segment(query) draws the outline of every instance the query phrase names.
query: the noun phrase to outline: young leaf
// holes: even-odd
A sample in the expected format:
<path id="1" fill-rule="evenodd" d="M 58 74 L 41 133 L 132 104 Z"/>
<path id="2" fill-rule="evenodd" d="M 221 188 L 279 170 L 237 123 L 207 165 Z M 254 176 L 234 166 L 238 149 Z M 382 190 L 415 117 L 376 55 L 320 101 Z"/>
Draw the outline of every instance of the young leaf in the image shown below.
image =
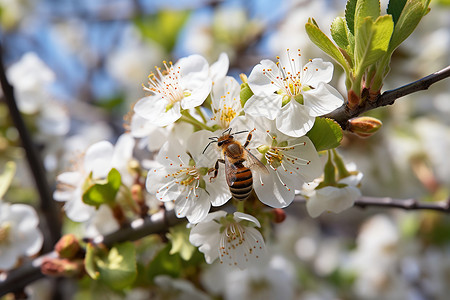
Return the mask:
<path id="1" fill-rule="evenodd" d="M 117 290 L 121 290 L 131 285 L 134 281 L 137 275 L 136 260 L 136 255 L 133 243 L 129 242 L 125 242 L 114 247 L 109 251 L 107 255 L 99 256 L 95 259 L 95 263 L 99 276 L 97 278 L 110 287 Z"/>
<path id="2" fill-rule="evenodd" d="M 345 14 L 345 18 L 347 25 L 348 28 L 352 35 L 354 35 L 354 23 L 355 15 L 357 0 L 348 0 L 346 5 Z"/>
<path id="3" fill-rule="evenodd" d="M 171 245 L 167 244 L 153 259 L 148 266 L 148 276 L 150 280 L 153 280 L 155 276 L 162 275 L 168 275 L 172 277 L 177 277 L 180 275 L 182 267 L 181 260 L 180 256 L 178 254 L 170 255 Z"/>
<path id="4" fill-rule="evenodd" d="M 330 149 L 335 148 L 340 145 L 340 141 L 342 140 L 343 134 L 342 130 L 338 123 L 331 119 L 316 117 L 314 125 L 312 128 L 306 135 L 310 138 L 314 145 L 317 151 L 321 151 Z"/>
<path id="5" fill-rule="evenodd" d="M 10 161 L 5 164 L 5 168 L 3 173 L 1 174 L 0 175 L 0 197 L 1 199 L 8 189 L 11 183 L 15 173 L 16 169 L 16 164 L 12 161 Z"/>
<path id="6" fill-rule="evenodd" d="M 89 205 L 94 206 L 98 208 L 100 205 L 114 202 L 117 193 L 120 187 L 121 183 L 121 176 L 119 172 L 114 168 L 108 173 L 107 179 L 105 183 L 97 183 L 90 186 L 84 191 L 82 198 L 83 202 Z"/>
<path id="7" fill-rule="evenodd" d="M 347 31 L 345 22 L 343 17 L 338 17 L 333 20 L 331 27 L 331 34 L 333 39 L 340 48 L 345 49 L 346 49 L 349 44 L 346 31 Z"/>
<path id="8" fill-rule="evenodd" d="M 393 23 L 391 15 L 385 15 L 380 17 L 374 22 L 370 18 L 366 18 L 359 28 L 357 28 L 355 39 L 355 57 L 356 65 L 359 71 L 359 72 L 363 71 L 366 67 L 374 63 L 384 55 L 387 51 L 393 30 Z"/>
<path id="9" fill-rule="evenodd" d="M 314 24 L 314 19 L 310 20 L 305 25 L 306 31 L 311 41 L 319 47 L 323 51 L 338 62 L 344 69 L 347 74 L 350 70 L 349 65 L 345 58 L 336 45 L 320 30 L 318 26 Z"/>
<path id="10" fill-rule="evenodd" d="M 244 107 L 245 104 L 250 97 L 253 96 L 253 93 L 248 84 L 249 83 L 243 82 L 245 83 L 242 83 L 240 87 L 241 87 L 240 94 L 240 99 L 242 107 Z"/>
<path id="11" fill-rule="evenodd" d="M 405 5 L 407 1 L 408 0 L 390 0 L 387 9 L 387 13 L 392 15 L 393 20 L 394 24 L 394 26 L 397 22 Z"/>
<path id="12" fill-rule="evenodd" d="M 137 27 L 143 36 L 152 40 L 163 46 L 165 50 L 169 53 L 172 51 L 176 44 L 178 36 L 189 16 L 190 12 L 181 10 L 162 10 L 154 15 L 136 17 L 134 21 Z"/>
<path id="13" fill-rule="evenodd" d="M 88 243 L 86 247 L 86 253 L 84 263 L 85 261 L 85 268 L 86 272 L 92 279 L 96 280 L 98 279 L 100 275 L 98 271 L 95 263 L 96 259 L 96 255 L 99 251 L 98 252 L 99 249 L 94 246 L 90 243 Z"/>
<path id="14" fill-rule="evenodd" d="M 355 13 L 355 28 L 355 37 L 357 37 L 357 32 L 359 27 L 364 23 L 366 18 L 369 17 L 374 21 L 380 16 L 380 4 L 379 0 L 358 0 L 357 3 Z"/>
<path id="15" fill-rule="evenodd" d="M 390 43 L 389 48 L 390 53 L 394 51 L 414 30 L 420 21 L 422 17 L 426 14 L 428 6 L 426 8 L 420 0 L 409 0 L 405 5 L 395 26 Z"/>
<path id="16" fill-rule="evenodd" d="M 190 230 L 183 224 L 178 226 L 170 228 L 167 235 L 168 239 L 172 242 L 172 246 L 169 254 L 173 255 L 174 254 L 178 253 L 182 259 L 186 261 L 190 260 L 196 248 L 189 242 L 189 236 Z"/>

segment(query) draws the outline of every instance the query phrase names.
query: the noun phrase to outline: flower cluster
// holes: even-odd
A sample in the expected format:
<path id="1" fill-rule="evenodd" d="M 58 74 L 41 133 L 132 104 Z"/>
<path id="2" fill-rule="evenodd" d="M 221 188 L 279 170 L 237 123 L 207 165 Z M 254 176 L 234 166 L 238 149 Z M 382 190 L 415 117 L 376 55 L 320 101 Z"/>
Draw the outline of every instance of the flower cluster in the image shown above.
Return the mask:
<path id="1" fill-rule="evenodd" d="M 175 63 L 163 61 L 163 69 L 156 67 L 144 89 L 150 94 L 136 102 L 130 115 L 129 126 L 130 132 L 121 136 L 115 146 L 105 140 L 91 145 L 69 172 L 58 175 L 59 186 L 54 195 L 56 200 L 65 202 L 64 208 L 69 219 L 86 224 L 86 235 L 104 234 L 133 221 L 133 215 L 143 216 L 162 208 L 173 209 L 178 218 L 187 218 L 190 224 L 190 242 L 205 254 L 206 262 L 211 263 L 218 258 L 224 264 L 245 268 L 266 254 L 263 232 L 273 209 L 281 209 L 289 206 L 305 184 L 314 189 L 316 196 L 308 195 L 308 212 L 315 218 L 321 209 L 337 212 L 335 198 L 333 182 L 325 182 L 317 186 L 312 183 L 324 173 L 320 150 L 333 149 L 340 143 L 339 126 L 331 120 L 317 118 L 332 111 L 343 104 L 343 98 L 329 83 L 332 78 L 333 64 L 315 58 L 302 65 L 300 51 L 294 55 L 288 50 L 276 63 L 265 59 L 253 69 L 249 77 L 241 75 L 242 83 L 227 75 L 229 64 L 227 54 L 221 54 L 217 62 L 211 65 L 201 55 L 193 55 L 181 59 Z M 149 150 L 153 155 L 141 161 L 134 155 L 133 148 Z M 228 209 L 210 212 L 212 207 L 223 207 L 227 204 Z M 319 196 L 329 189 L 330 193 L 322 201 Z M 340 182 L 336 185 L 341 188 L 345 182 Z M 228 212 L 233 207 L 236 212 Z"/>

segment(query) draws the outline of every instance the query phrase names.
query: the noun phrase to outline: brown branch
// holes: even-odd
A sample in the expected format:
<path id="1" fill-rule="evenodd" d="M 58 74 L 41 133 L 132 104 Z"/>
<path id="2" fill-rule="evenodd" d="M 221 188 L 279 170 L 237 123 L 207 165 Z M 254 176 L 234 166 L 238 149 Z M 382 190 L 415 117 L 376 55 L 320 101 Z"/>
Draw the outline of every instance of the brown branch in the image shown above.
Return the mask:
<path id="1" fill-rule="evenodd" d="M 437 202 L 422 202 L 412 198 L 408 199 L 396 199 L 388 197 L 369 197 L 365 196 L 356 200 L 354 204 L 355 207 L 364 208 L 372 207 L 393 208 L 398 208 L 406 210 L 432 210 L 440 212 L 450 213 L 450 199 Z M 307 200 L 302 196 L 298 195 L 295 198 L 295 202 L 306 203 Z"/>
<path id="2" fill-rule="evenodd" d="M 333 119 L 340 124 L 340 125 L 344 130 L 348 128 L 348 121 L 351 119 L 356 117 L 365 112 L 376 108 L 394 104 L 396 99 L 400 98 L 409 94 L 428 89 L 433 84 L 446 78 L 450 77 L 450 66 L 449 66 L 441 70 L 411 83 L 395 89 L 386 91 L 381 94 L 373 101 L 366 100 L 362 105 L 352 109 L 349 108 L 346 103 L 334 111 L 324 116 L 325 117 Z"/>
<path id="3" fill-rule="evenodd" d="M 93 242 L 103 244 L 108 247 L 110 247 L 117 243 L 128 241 L 134 241 L 155 233 L 164 233 L 169 228 L 185 221 L 185 219 L 176 218 L 174 211 L 167 211 L 163 210 L 145 219 L 142 219 L 142 223 L 125 228 L 119 230 L 106 236 L 94 239 Z M 44 257 L 52 256 L 56 256 L 56 252 L 51 252 L 36 258 L 32 261 L 27 263 L 16 269 L 9 272 L 5 278 L 0 277 L 0 297 L 8 293 L 20 290 L 27 285 L 46 276 L 41 273 L 40 268 L 41 264 Z"/>
<path id="4" fill-rule="evenodd" d="M 43 249 L 44 253 L 50 251 L 60 236 L 60 230 L 61 226 L 60 215 L 56 203 L 53 199 L 52 192 L 46 177 L 46 172 L 43 163 L 24 121 L 21 114 L 18 109 L 13 88 L 8 81 L 3 63 L 3 49 L 0 44 L 0 77 L 1 87 L 3 91 L 5 101 L 9 110 L 11 118 L 19 134 L 22 146 L 24 148 L 30 169 L 33 176 L 40 199 L 40 205 L 41 213 L 44 218 L 42 226 L 48 233 L 48 239 L 45 239 Z"/>

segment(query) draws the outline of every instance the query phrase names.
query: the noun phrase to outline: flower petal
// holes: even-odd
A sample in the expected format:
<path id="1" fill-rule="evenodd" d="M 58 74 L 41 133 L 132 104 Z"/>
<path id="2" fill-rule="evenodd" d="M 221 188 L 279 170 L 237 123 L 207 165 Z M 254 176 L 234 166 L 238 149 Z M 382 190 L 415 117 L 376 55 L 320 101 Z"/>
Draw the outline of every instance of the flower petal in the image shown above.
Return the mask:
<path id="1" fill-rule="evenodd" d="M 310 115 L 310 110 L 308 107 L 304 106 L 293 100 L 291 100 L 288 104 L 283 107 L 280 112 L 276 119 L 276 123 L 277 129 L 288 136 L 299 137 L 304 135 L 312 128 L 314 124 L 315 118 Z"/>
<path id="2" fill-rule="evenodd" d="M 272 83 L 271 79 L 265 74 L 267 69 L 271 69 L 273 73 L 277 74 L 279 73 L 277 65 L 273 62 L 269 60 L 262 60 L 260 64 L 256 65 L 251 72 L 248 78 L 248 83 L 250 88 L 256 96 L 267 96 L 272 94 L 277 91 L 278 87 Z"/>
<path id="3" fill-rule="evenodd" d="M 255 172 L 254 179 L 254 189 L 259 200 L 265 204 L 271 207 L 278 208 L 282 208 L 288 206 L 292 201 L 294 197 L 294 190 L 292 189 L 290 190 L 281 183 L 275 171 L 269 168 L 269 174 L 264 174 L 259 172 Z"/>
<path id="4" fill-rule="evenodd" d="M 226 76 L 227 73 L 229 68 L 229 60 L 228 55 L 224 52 L 222 52 L 219 56 L 218 60 L 210 66 L 209 72 L 210 76 L 213 81 L 214 82 Z"/>
<path id="5" fill-rule="evenodd" d="M 279 113 L 282 105 L 282 96 L 277 94 L 272 94 L 264 96 L 259 96 L 255 95 L 251 96 L 245 104 L 244 109 L 245 113 L 254 116 L 262 116 L 267 118 L 271 120 L 275 119 Z"/>
<path id="6" fill-rule="evenodd" d="M 114 150 L 114 146 L 110 142 L 106 141 L 100 141 L 90 146 L 87 150 L 84 159 L 84 167 L 88 172 L 88 173 L 92 172 L 92 177 L 95 179 L 105 178 L 112 167 L 112 159 Z"/>
<path id="7" fill-rule="evenodd" d="M 316 88 L 321 82 L 326 83 L 330 82 L 332 78 L 334 66 L 331 62 L 325 62 L 320 58 L 315 58 L 304 66 L 301 79 L 302 85 L 308 85 Z"/>
<path id="8" fill-rule="evenodd" d="M 342 106 L 344 102 L 343 98 L 338 91 L 331 86 L 324 83 L 320 83 L 316 89 L 312 89 L 303 93 L 305 106 L 310 109 L 310 115 L 314 117 L 323 115 L 333 111 L 338 108 Z"/>

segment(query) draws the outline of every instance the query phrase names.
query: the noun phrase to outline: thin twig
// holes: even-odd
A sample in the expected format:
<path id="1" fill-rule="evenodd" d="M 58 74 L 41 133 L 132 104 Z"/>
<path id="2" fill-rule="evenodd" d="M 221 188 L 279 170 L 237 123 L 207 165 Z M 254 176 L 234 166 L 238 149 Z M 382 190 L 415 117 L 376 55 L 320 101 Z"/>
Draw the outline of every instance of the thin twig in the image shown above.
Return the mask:
<path id="1" fill-rule="evenodd" d="M 93 241 L 94 243 L 103 244 L 108 247 L 110 247 L 117 243 L 128 241 L 135 241 L 151 234 L 160 233 L 167 231 L 171 227 L 186 221 L 184 218 L 176 218 L 174 211 L 164 211 L 157 213 L 148 218 L 133 222 L 131 227 L 124 228 L 103 237 L 95 238 Z M 37 280 L 46 277 L 40 272 L 40 267 L 44 257 L 56 257 L 56 252 L 50 252 L 35 259 L 8 273 L 5 278 L 1 276 L 5 274 L 0 274 L 0 297 L 8 293 L 16 291 Z"/>
<path id="2" fill-rule="evenodd" d="M 386 91 L 380 95 L 373 101 L 368 100 L 364 102 L 362 106 L 358 106 L 352 110 L 345 104 L 332 112 L 323 116 L 325 117 L 333 119 L 340 124 L 343 129 L 347 129 L 349 120 L 356 117 L 365 112 L 376 108 L 394 104 L 396 99 L 400 98 L 409 94 L 428 89 L 433 84 L 446 78 L 450 77 L 450 66 L 449 66 L 437 72 L 436 72 L 411 83 L 395 89 Z"/>
<path id="3" fill-rule="evenodd" d="M 393 208 L 399 208 L 405 210 L 431 210 L 448 213 L 450 212 L 450 199 L 437 202 L 422 202 L 412 198 L 408 199 L 396 199 L 388 197 L 369 197 L 365 196 L 356 200 L 354 204 L 355 207 L 364 208 L 372 207 Z M 302 196 L 298 195 L 295 198 L 295 202 L 306 203 L 307 200 Z"/>
<path id="4" fill-rule="evenodd" d="M 44 227 L 48 232 L 48 239 L 45 240 L 43 248 L 44 253 L 50 251 L 59 238 L 61 225 L 60 216 L 56 203 L 53 199 L 51 190 L 46 177 L 46 172 L 41 158 L 33 142 L 29 132 L 19 111 L 16 102 L 13 88 L 9 83 L 7 79 L 3 62 L 3 49 L 0 44 L 0 79 L 5 101 L 9 109 L 11 118 L 19 134 L 23 148 L 24 148 L 30 169 L 34 179 L 40 198 L 40 204 L 41 212 L 44 218 Z"/>

